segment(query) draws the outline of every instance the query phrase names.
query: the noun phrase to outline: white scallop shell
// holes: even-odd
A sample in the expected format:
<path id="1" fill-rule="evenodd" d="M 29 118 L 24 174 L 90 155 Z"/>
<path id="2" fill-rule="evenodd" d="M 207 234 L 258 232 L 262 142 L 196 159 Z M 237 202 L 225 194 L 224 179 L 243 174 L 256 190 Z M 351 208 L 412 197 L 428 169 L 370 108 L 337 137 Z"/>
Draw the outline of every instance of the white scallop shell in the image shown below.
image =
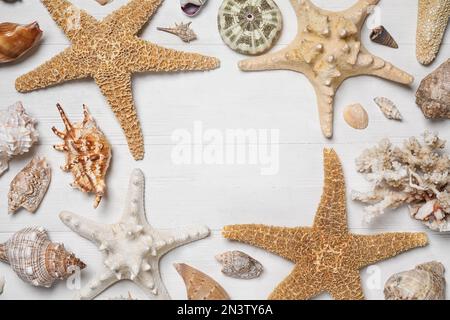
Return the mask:
<path id="1" fill-rule="evenodd" d="M 378 97 L 374 99 L 374 102 L 378 105 L 380 109 L 387 119 L 400 121 L 402 120 L 402 116 L 400 112 L 396 106 L 390 99 L 383 97 Z"/>
<path id="2" fill-rule="evenodd" d="M 35 127 L 36 121 L 27 114 L 21 102 L 17 102 L 17 103 L 9 107 L 5 110 L 0 110 L 0 175 L 7 170 L 9 161 L 12 157 L 26 153 L 38 139 L 38 133 Z"/>

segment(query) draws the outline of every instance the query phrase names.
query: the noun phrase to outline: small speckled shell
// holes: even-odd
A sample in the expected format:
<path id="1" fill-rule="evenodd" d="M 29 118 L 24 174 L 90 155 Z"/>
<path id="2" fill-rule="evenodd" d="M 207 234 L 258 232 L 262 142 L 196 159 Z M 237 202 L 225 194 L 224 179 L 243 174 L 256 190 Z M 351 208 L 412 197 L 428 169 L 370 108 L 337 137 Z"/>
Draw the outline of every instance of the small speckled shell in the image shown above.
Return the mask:
<path id="1" fill-rule="evenodd" d="M 57 279 L 64 280 L 75 272 L 75 268 L 83 269 L 86 265 L 77 258 L 71 253 L 67 252 L 62 244 L 54 243 L 50 241 L 46 231 L 41 227 L 39 228 L 26 228 L 16 233 L 5 243 L 0 245 L 0 261 L 8 263 L 17 275 L 24 281 L 36 286 L 50 287 Z"/>
<path id="2" fill-rule="evenodd" d="M 416 266 L 413 270 L 397 273 L 389 278 L 385 285 L 384 292 L 386 300 L 445 300 L 445 281 L 444 274 L 445 270 L 443 264 L 433 261 L 431 262 Z"/>
<path id="3" fill-rule="evenodd" d="M 84 118 L 82 122 L 72 124 L 65 114 L 61 106 L 58 103 L 57 107 L 65 126 L 65 132 L 60 132 L 54 126 L 52 129 L 57 136 L 64 140 L 64 144 L 53 146 L 56 150 L 65 152 L 66 156 L 66 165 L 61 169 L 71 172 L 75 180 L 72 184 L 73 187 L 87 193 L 94 193 L 96 197 L 93 208 L 97 208 L 106 191 L 105 177 L 111 160 L 111 147 L 105 136 L 97 126 L 95 121 L 90 114 L 86 106 L 83 106 Z"/>
<path id="4" fill-rule="evenodd" d="M 374 102 L 378 105 L 380 109 L 387 119 L 400 121 L 402 120 L 402 116 L 400 112 L 396 106 L 390 99 L 383 97 L 378 97 L 374 99 Z"/>
<path id="5" fill-rule="evenodd" d="M 380 26 L 375 28 L 371 31 L 370 38 L 373 42 L 386 46 L 397 49 L 398 45 L 394 38 L 391 35 L 383 26 Z"/>
<path id="6" fill-rule="evenodd" d="M 272 48 L 280 36 L 283 24 L 281 12 L 275 2 L 271 0 L 225 0 L 219 10 L 218 21 L 219 32 L 224 42 L 232 49 L 240 53 L 248 55 L 256 55 L 264 53 Z"/>
<path id="7" fill-rule="evenodd" d="M 367 128 L 369 119 L 366 110 L 359 104 L 355 104 L 345 107 L 343 115 L 344 115 L 344 119 L 347 123 L 350 126 L 355 129 L 363 129 Z"/>
<path id="8" fill-rule="evenodd" d="M 197 37 L 194 31 L 190 28 L 191 22 L 187 22 L 189 23 L 183 23 L 177 24 L 176 23 L 174 27 L 159 27 L 156 29 L 162 31 L 167 32 L 173 34 L 177 36 L 183 41 L 188 43 L 192 41 L 197 39 Z"/>
<path id="9" fill-rule="evenodd" d="M 217 261 L 221 263 L 223 267 L 221 271 L 226 275 L 230 277 L 241 279 L 253 279 L 259 277 L 263 271 L 263 267 L 261 263 L 256 260 L 248 255 L 240 251 L 230 251 L 223 253 L 216 256 Z"/>
<path id="10" fill-rule="evenodd" d="M 180 275 L 183 279 L 185 283 L 188 297 L 189 300 L 229 300 L 230 298 L 226 291 L 213 279 L 207 275 L 200 271 L 196 269 L 185 264 L 181 263 L 182 264 L 174 264 L 174 266 Z"/>
<path id="11" fill-rule="evenodd" d="M 8 195 L 8 209 L 9 213 L 14 213 L 21 207 L 25 208 L 28 211 L 33 213 L 37 210 L 47 191 L 51 180 L 51 170 L 45 158 L 35 157 L 15 176 L 10 185 L 10 189 Z"/>

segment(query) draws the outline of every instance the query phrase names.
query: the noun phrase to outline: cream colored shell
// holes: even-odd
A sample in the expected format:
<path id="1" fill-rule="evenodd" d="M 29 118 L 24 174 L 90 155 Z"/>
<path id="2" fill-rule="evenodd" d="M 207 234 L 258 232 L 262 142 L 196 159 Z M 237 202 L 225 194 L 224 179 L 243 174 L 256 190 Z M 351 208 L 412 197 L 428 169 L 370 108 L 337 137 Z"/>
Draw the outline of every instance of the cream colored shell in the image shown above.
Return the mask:
<path id="1" fill-rule="evenodd" d="M 396 106 L 390 99 L 383 97 L 375 97 L 374 101 L 379 107 L 381 111 L 387 119 L 400 121 L 402 120 L 402 116 L 400 112 Z"/>
<path id="2" fill-rule="evenodd" d="M 343 116 L 348 125 L 355 129 L 360 129 L 358 130 L 366 129 L 367 127 L 369 122 L 369 118 L 367 113 L 363 106 L 360 104 L 353 104 L 348 106 L 344 109 Z"/>

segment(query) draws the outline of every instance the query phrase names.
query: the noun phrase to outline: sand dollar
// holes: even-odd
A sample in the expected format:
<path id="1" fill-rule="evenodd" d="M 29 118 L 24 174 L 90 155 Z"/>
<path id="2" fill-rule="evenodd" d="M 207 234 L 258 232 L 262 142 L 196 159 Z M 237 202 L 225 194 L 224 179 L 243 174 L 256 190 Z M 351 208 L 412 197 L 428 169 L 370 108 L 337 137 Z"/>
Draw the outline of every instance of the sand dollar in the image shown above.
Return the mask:
<path id="1" fill-rule="evenodd" d="M 224 42 L 232 49 L 240 53 L 248 55 L 256 55 L 264 53 L 274 46 L 281 33 L 282 27 L 282 17 L 281 12 L 276 4 L 273 0 L 225 0 L 219 10 L 218 19 L 218 23 L 219 31 Z"/>

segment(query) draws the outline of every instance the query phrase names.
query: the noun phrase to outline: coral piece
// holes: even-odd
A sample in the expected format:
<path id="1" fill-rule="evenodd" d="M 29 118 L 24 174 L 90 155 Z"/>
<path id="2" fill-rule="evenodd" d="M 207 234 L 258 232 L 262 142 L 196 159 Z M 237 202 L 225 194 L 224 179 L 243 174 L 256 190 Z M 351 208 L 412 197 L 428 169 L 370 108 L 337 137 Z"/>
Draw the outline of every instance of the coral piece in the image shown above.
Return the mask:
<path id="1" fill-rule="evenodd" d="M 182 278 L 185 283 L 186 287 L 187 295 L 189 300 L 231 300 L 224 288 L 213 279 L 204 273 L 190 266 L 183 263 L 179 264 L 174 264 L 174 266 Z"/>
<path id="2" fill-rule="evenodd" d="M 441 263 L 434 261 L 415 266 L 415 269 L 398 273 L 390 277 L 387 281 L 384 288 L 385 300 L 445 300 L 445 279 L 444 275 L 445 269 Z"/>
<path id="3" fill-rule="evenodd" d="M 36 123 L 35 119 L 34 119 L 27 114 L 21 102 L 17 102 L 17 103 L 9 107 L 5 110 L 0 110 L 0 175 L 9 168 L 8 164 L 12 157 L 27 153 L 33 144 L 38 141 L 39 134 L 35 127 Z"/>
<path id="4" fill-rule="evenodd" d="M 261 54 L 269 50 L 274 46 L 280 35 L 283 25 L 281 12 L 276 4 L 273 0 L 245 0 L 241 1 L 231 0 L 225 0 L 219 9 L 218 20 L 218 26 L 220 34 L 224 42 L 233 50 L 246 55 L 256 55 Z"/>
<path id="5" fill-rule="evenodd" d="M 216 260 L 222 264 L 222 273 L 230 277 L 240 279 L 253 279 L 259 277 L 263 271 L 263 267 L 261 263 L 248 255 L 240 251 L 229 251 L 224 253 L 223 253 L 216 256 Z"/>
<path id="6" fill-rule="evenodd" d="M 115 283 L 123 279 L 129 279 L 136 283 L 152 299 L 169 299 L 170 297 L 162 281 L 159 270 L 159 261 L 166 253 L 179 246 L 207 237 L 210 230 L 204 226 L 195 226 L 181 230 L 161 230 L 153 228 L 146 220 L 144 205 L 144 187 L 145 181 L 142 171 L 135 169 L 131 175 L 126 203 L 124 212 L 120 220 L 114 224 L 109 225 L 101 224 L 71 213 L 63 212 L 59 215 L 62 222 L 79 235 L 95 243 L 103 254 L 103 271 L 76 295 L 79 299 L 92 299 Z"/>
<path id="7" fill-rule="evenodd" d="M 10 184 L 10 189 L 8 195 L 8 213 L 14 213 L 21 207 L 32 213 L 36 211 L 43 199 L 48 189 L 51 179 L 51 170 L 45 158 L 35 156 L 15 177 Z"/>
<path id="8" fill-rule="evenodd" d="M 370 38 L 373 42 L 389 47 L 397 49 L 398 48 L 398 44 L 397 43 L 390 33 L 383 27 L 385 26 L 380 26 L 375 28 L 371 31 Z"/>
<path id="9" fill-rule="evenodd" d="M 34 22 L 26 25 L 22 25 L 14 23 L 0 23 L 0 64 L 17 60 L 25 54 L 39 42 L 42 36 L 42 31 L 39 27 L 38 23 Z"/>
<path id="10" fill-rule="evenodd" d="M 111 147 L 105 136 L 98 127 L 85 105 L 83 105 L 84 118 L 82 122 L 72 124 L 67 117 L 61 106 L 57 103 L 57 107 L 65 126 L 65 132 L 58 131 L 55 127 L 52 128 L 53 132 L 59 137 L 64 140 L 63 144 L 54 146 L 55 150 L 65 152 L 66 156 L 66 163 L 61 170 L 68 172 L 70 171 L 75 179 L 71 186 L 87 193 L 94 193 L 96 196 L 94 203 L 94 208 L 97 208 L 106 191 L 105 177 L 110 164 L 111 156 Z"/>
<path id="11" fill-rule="evenodd" d="M 23 229 L 14 234 L 6 243 L 0 245 L 0 261 L 10 264 L 11 268 L 22 280 L 35 286 L 50 287 L 57 280 L 64 280 L 74 273 L 86 267 L 86 265 L 73 255 L 65 250 L 64 245 L 51 242 L 45 229 L 41 227 L 36 228 L 32 227 Z"/>
<path id="12" fill-rule="evenodd" d="M 0 275 L 0 295 L 3 294 L 5 283 L 5 279 L 3 275 Z"/>
<path id="13" fill-rule="evenodd" d="M 382 112 L 387 119 L 400 121 L 402 120 L 402 116 L 400 112 L 396 106 L 390 99 L 383 97 L 375 97 L 374 101 L 379 107 Z"/>
<path id="14" fill-rule="evenodd" d="M 394 147 L 388 139 L 383 139 L 377 146 L 365 150 L 356 160 L 357 170 L 363 174 L 373 187 L 371 191 L 365 193 L 353 191 L 351 195 L 353 199 L 370 205 L 365 208 L 366 214 L 365 218 L 368 223 L 375 217 L 383 214 L 386 209 L 391 208 L 395 209 L 405 204 L 409 205 L 411 216 L 421 221 L 433 230 L 446 231 L 450 230 L 448 219 L 450 212 L 450 160 L 448 155 L 442 152 L 446 142 L 440 139 L 436 133 L 425 132 L 423 136 L 423 144 L 413 136 L 404 142 L 402 147 Z"/>
<path id="15" fill-rule="evenodd" d="M 419 62 L 425 65 L 427 65 L 434 61 L 439 51 L 450 16 L 450 0 L 419 0 L 419 2 L 416 47 L 416 55 Z"/>
<path id="16" fill-rule="evenodd" d="M 426 77 L 422 81 L 416 93 L 416 102 L 420 107 L 426 118 L 431 119 L 450 119 L 450 58 L 438 68 Z"/>
<path id="17" fill-rule="evenodd" d="M 156 29 L 162 31 L 167 32 L 173 34 L 177 36 L 183 41 L 188 43 L 192 41 L 197 39 L 197 36 L 194 31 L 190 28 L 191 22 L 187 22 L 189 23 L 183 23 L 177 24 L 176 23 L 174 27 L 164 28 L 166 27 L 159 27 Z"/>
<path id="18" fill-rule="evenodd" d="M 200 13 L 200 12 L 207 2 L 207 0 L 180 0 L 180 2 L 181 8 L 183 13 L 190 17 L 193 17 Z"/>
<path id="19" fill-rule="evenodd" d="M 16 89 L 20 92 L 26 92 L 62 83 L 74 79 L 93 78 L 103 94 L 107 99 L 121 126 L 125 133 L 131 153 L 136 160 L 143 159 L 144 153 L 143 137 L 133 100 L 131 81 L 131 74 L 139 72 L 155 72 L 153 73 L 215 69 L 219 66 L 219 60 L 215 58 L 163 48 L 152 43 L 141 39 L 136 36 L 139 31 L 156 11 L 163 0 L 132 0 L 100 22 L 84 11 L 79 9 L 66 0 L 41 0 L 48 10 L 52 17 L 63 30 L 71 42 L 71 46 L 36 69 L 16 80 Z"/>
<path id="20" fill-rule="evenodd" d="M 367 113 L 363 106 L 360 104 L 355 104 L 347 106 L 344 110 L 343 115 L 343 116 L 348 125 L 355 129 L 360 129 L 358 130 L 366 129 L 368 125 L 369 121 L 369 118 Z"/>
<path id="21" fill-rule="evenodd" d="M 325 291 L 330 293 L 334 299 L 363 299 L 364 295 L 361 284 L 359 269 L 385 259 L 393 257 L 407 250 L 427 245 L 427 238 L 425 233 L 386 233 L 375 235 L 358 235 L 349 233 L 347 225 L 345 183 L 340 160 L 333 149 L 324 149 L 324 187 L 320 203 L 312 227 L 297 227 L 291 228 L 260 225 L 233 225 L 224 227 L 223 234 L 225 238 L 251 244 L 279 255 L 295 263 L 294 269 L 291 273 L 272 293 L 269 298 L 277 300 L 282 299 L 305 299 L 313 297 Z"/>
<path id="22" fill-rule="evenodd" d="M 276 53 L 270 53 L 262 56 L 241 61 L 238 66 L 245 71 L 268 70 L 276 70 L 281 69 L 295 71 L 306 75 L 315 88 L 317 96 L 320 121 L 323 133 L 326 137 L 331 138 L 333 130 L 333 109 L 334 97 L 338 88 L 344 80 L 350 77 L 362 75 L 372 75 L 403 84 L 410 84 L 414 81 L 413 77 L 380 58 L 372 55 L 365 49 L 360 40 L 360 31 L 367 16 L 369 6 L 377 4 L 380 0 L 360 0 L 353 6 L 345 11 L 333 12 L 323 10 L 312 4 L 310 0 L 291 0 L 298 19 L 298 32 L 296 37 L 290 45 Z"/>

